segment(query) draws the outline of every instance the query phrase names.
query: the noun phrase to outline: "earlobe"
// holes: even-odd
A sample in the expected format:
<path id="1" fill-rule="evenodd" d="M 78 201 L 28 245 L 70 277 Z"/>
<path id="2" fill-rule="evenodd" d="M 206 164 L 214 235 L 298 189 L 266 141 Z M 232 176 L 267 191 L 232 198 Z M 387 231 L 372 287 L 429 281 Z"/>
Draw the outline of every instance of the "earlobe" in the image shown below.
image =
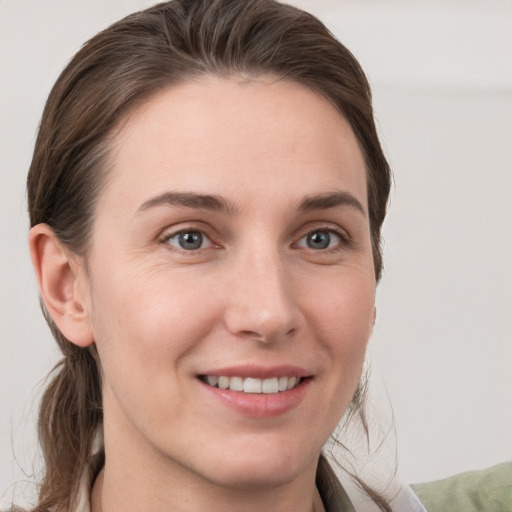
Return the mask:
<path id="1" fill-rule="evenodd" d="M 48 311 L 61 333 L 69 340 L 77 345 L 85 347 L 92 344 L 94 340 L 90 325 L 87 305 L 85 298 L 83 276 L 81 282 L 77 270 L 77 263 L 59 240 L 48 224 L 39 224 L 30 229 L 29 243 L 32 262 L 40 288 L 42 297 Z"/>

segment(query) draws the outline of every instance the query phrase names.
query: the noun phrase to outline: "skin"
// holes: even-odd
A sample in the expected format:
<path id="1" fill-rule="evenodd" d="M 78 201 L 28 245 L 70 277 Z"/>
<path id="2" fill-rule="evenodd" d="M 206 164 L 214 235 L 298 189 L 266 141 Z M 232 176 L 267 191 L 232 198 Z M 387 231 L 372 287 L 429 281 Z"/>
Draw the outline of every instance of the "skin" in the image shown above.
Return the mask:
<path id="1" fill-rule="evenodd" d="M 48 226 L 36 226 L 31 233 L 32 254 L 47 306 L 62 332 L 73 342 L 83 346 L 96 342 L 102 364 L 106 463 L 92 494 L 93 511 L 131 510 L 220 511 L 299 511 L 322 510 L 314 483 L 319 452 L 350 403 L 359 380 L 367 343 L 374 323 L 375 278 L 370 237 L 364 160 L 349 124 L 324 98 L 296 83 L 266 79 L 241 80 L 205 76 L 159 93 L 124 121 L 114 141 L 112 170 L 98 201 L 87 266 L 59 245 Z M 304 369 L 309 377 L 301 402 L 277 416 L 248 416 L 216 399 L 198 376 L 216 369 L 242 365 L 270 366 L 293 365 Z M 227 208 L 177 204 L 161 199 L 168 193 L 216 195 Z M 189 251 L 180 246 L 178 232 L 202 233 L 202 248 Z M 311 247 L 310 232 L 331 238 L 327 248 Z M 335 205 L 317 199 L 336 193 Z M 311 196 L 310 208 L 299 207 Z"/>

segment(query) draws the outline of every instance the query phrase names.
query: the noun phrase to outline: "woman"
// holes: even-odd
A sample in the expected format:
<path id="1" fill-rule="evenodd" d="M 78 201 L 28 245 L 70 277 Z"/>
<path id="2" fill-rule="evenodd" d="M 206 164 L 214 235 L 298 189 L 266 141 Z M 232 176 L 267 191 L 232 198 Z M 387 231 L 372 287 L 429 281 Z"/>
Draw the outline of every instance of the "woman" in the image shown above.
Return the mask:
<path id="1" fill-rule="evenodd" d="M 45 315 L 64 356 L 43 398 L 38 426 L 47 469 L 36 510 L 102 511 L 123 510 L 292 510 L 297 511 L 354 510 L 323 456 L 321 450 L 342 417 L 364 416 L 360 378 L 365 350 L 375 319 L 374 295 L 381 271 L 380 233 L 390 189 L 390 171 L 376 135 L 368 83 L 356 60 L 315 18 L 294 8 L 265 0 L 182 1 L 167 2 L 122 20 L 88 41 L 60 76 L 51 93 L 44 112 L 28 178 L 31 256 L 41 290 Z M 360 482 L 381 510 L 391 510 L 388 500 Z"/>

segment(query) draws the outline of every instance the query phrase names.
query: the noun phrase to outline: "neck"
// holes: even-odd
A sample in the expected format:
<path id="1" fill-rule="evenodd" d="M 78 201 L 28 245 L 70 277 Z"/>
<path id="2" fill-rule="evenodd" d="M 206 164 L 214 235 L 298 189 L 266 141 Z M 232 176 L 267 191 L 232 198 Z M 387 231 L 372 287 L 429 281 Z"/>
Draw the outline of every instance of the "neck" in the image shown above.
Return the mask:
<path id="1" fill-rule="evenodd" d="M 306 500 L 301 502 L 297 499 L 288 499 L 279 501 L 278 496 L 267 495 L 263 500 L 259 492 L 257 496 L 241 500 L 240 497 L 234 501 L 224 499 L 222 502 L 208 501 L 206 496 L 195 496 L 202 499 L 198 500 L 197 508 L 189 508 L 193 505 L 189 501 L 181 502 L 175 496 L 168 504 L 160 503 L 160 509 L 171 509 L 177 512 L 187 511 L 187 512 L 207 510 L 214 512 L 223 512 L 234 510 L 247 512 L 258 511 L 266 509 L 281 512 L 292 510 L 299 512 L 326 512 L 321 498 L 315 486 L 312 494 Z M 139 509 L 143 500 L 146 504 L 142 508 L 153 510 L 152 506 L 156 505 L 155 500 L 149 499 L 139 500 L 141 499 L 130 500 L 128 496 L 114 492 L 109 483 L 105 484 L 105 469 L 102 469 L 95 482 L 91 494 L 91 512 L 109 512 L 113 510 L 118 510 L 120 505 L 124 511 Z M 148 501 L 154 504 L 148 506 Z"/>
<path id="2" fill-rule="evenodd" d="M 241 512 L 260 512 L 267 509 L 276 512 L 322 512 L 323 508 L 315 484 L 318 456 L 301 459 L 297 462 L 273 460 L 274 467 L 270 469 L 263 459 L 251 469 L 243 457 L 243 445 L 233 451 L 233 459 L 229 461 L 225 455 L 220 458 L 214 468 L 210 467 L 205 471 L 200 457 L 195 457 L 193 465 L 185 465 L 177 458 L 166 455 L 129 426 L 125 428 L 111 428 L 109 415 L 105 415 L 104 424 L 105 446 L 105 465 L 95 482 L 91 495 L 91 512 L 111 512 L 119 510 L 126 512 L 137 512 L 141 510 L 172 510 L 176 512 Z M 188 447 L 189 450 L 201 450 L 201 442 Z"/>
<path id="3" fill-rule="evenodd" d="M 91 512 L 111 512 L 119 510 L 126 512 L 145 510 L 172 510 L 176 512 L 201 512 L 205 510 L 212 512 L 261 512 L 261 510 L 271 510 L 277 512 L 323 512 L 323 505 L 315 485 L 318 457 L 313 458 L 301 471 L 284 481 L 279 480 L 283 470 L 273 471 L 268 480 L 251 486 L 230 485 L 230 482 L 212 482 L 196 472 L 159 453 L 155 448 L 136 441 L 131 436 L 131 442 L 120 433 L 113 438 L 108 436 L 108 426 L 105 431 L 105 465 L 98 476 L 91 492 Z"/>

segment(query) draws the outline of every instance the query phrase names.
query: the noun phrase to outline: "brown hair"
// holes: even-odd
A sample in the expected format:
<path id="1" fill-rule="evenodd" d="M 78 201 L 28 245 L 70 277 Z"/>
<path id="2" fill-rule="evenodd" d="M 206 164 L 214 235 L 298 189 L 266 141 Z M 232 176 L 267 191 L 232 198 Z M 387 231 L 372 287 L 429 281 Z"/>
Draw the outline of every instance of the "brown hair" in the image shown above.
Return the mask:
<path id="1" fill-rule="evenodd" d="M 380 278 L 382 266 L 380 232 L 386 211 L 390 186 L 390 170 L 381 148 L 374 123 L 370 89 L 366 78 L 356 59 L 314 16 L 293 7 L 270 0 L 174 0 L 131 15 L 109 27 L 84 44 L 59 77 L 49 96 L 42 118 L 27 182 L 31 226 L 41 223 L 48 223 L 62 242 L 73 252 L 86 258 L 94 218 L 95 202 L 108 174 L 109 143 L 114 129 L 128 112 L 163 88 L 203 74 L 256 76 L 270 75 L 300 83 L 327 98 L 351 124 L 366 162 L 370 228 L 376 277 Z M 80 348 L 68 341 L 58 330 L 49 315 L 44 313 L 64 356 L 57 367 L 42 400 L 39 419 L 39 434 L 45 462 L 45 471 L 36 511 L 45 511 L 53 507 L 71 507 L 75 503 L 79 481 L 90 454 L 93 438 L 102 418 L 99 363 L 95 348 Z M 385 500 L 367 488 L 382 510 L 391 510 Z"/>

